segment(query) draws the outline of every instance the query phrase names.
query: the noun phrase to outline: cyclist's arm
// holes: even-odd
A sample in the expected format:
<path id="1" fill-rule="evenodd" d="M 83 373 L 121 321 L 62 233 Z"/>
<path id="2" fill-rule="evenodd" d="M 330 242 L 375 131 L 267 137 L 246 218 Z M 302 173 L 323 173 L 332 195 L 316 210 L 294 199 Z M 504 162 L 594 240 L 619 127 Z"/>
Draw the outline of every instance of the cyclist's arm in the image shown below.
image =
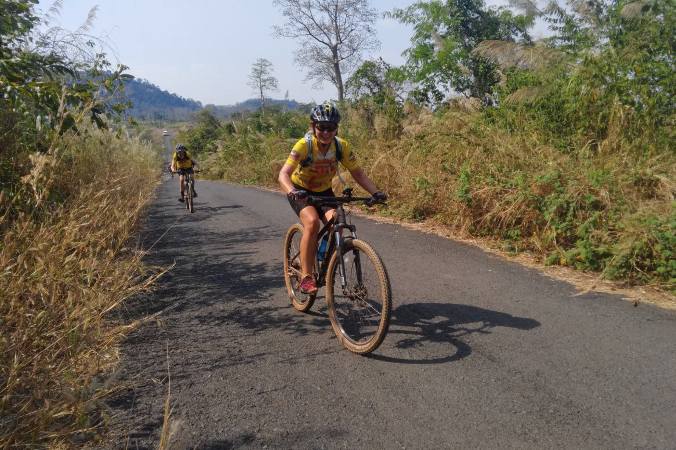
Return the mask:
<path id="1" fill-rule="evenodd" d="M 355 181 L 371 195 L 378 191 L 377 187 L 365 173 L 358 164 L 356 156 L 353 152 L 348 142 L 343 141 L 343 154 L 342 159 L 340 162 L 350 173 Z"/>
<path id="2" fill-rule="evenodd" d="M 349 171 L 355 181 L 363 188 L 372 195 L 379 190 L 371 180 L 359 166 Z"/>
<path id="3" fill-rule="evenodd" d="M 295 188 L 291 180 L 291 176 L 302 160 L 306 158 L 307 154 L 306 144 L 304 139 L 300 139 L 294 146 L 280 172 L 278 176 L 278 180 L 284 192 L 288 194 L 295 189 Z"/>
<path id="4" fill-rule="evenodd" d="M 295 167 L 289 163 L 285 163 L 279 173 L 278 180 L 283 191 L 287 194 L 295 189 L 291 180 L 291 175 L 295 169 Z"/>

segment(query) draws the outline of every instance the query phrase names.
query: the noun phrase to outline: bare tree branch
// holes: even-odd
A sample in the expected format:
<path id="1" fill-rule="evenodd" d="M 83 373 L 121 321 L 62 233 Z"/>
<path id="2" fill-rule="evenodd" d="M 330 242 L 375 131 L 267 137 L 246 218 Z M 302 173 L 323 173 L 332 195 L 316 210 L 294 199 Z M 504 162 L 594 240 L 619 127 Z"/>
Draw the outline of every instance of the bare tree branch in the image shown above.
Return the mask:
<path id="1" fill-rule="evenodd" d="M 263 108 L 265 101 L 265 93 L 268 91 L 274 91 L 278 90 L 278 80 L 272 75 L 273 67 L 272 63 L 268 60 L 264 58 L 258 58 L 252 66 L 251 72 L 249 76 L 249 81 L 247 84 L 255 90 L 261 101 L 261 108 Z"/>
<path id="2" fill-rule="evenodd" d="M 377 17 L 376 11 L 370 8 L 367 0 L 275 0 L 274 4 L 279 7 L 288 22 L 280 26 L 274 26 L 274 35 L 282 37 L 287 37 L 297 40 L 299 46 L 295 54 L 295 60 L 306 69 L 306 80 L 313 80 L 316 87 L 324 81 L 329 81 L 338 89 L 338 99 L 342 101 L 344 97 L 343 78 L 357 67 L 364 52 L 378 48 L 379 43 L 375 37 L 374 23 Z"/>

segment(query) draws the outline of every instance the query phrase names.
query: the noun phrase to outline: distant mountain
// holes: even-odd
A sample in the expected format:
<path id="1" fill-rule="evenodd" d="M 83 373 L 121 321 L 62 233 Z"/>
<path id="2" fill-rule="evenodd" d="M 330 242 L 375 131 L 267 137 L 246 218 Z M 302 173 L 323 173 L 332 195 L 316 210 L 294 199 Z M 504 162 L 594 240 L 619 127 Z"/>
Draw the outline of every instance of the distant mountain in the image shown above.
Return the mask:
<path id="1" fill-rule="evenodd" d="M 195 113 L 203 108 L 201 102 L 174 94 L 164 90 L 145 79 L 133 79 L 124 82 L 125 86 L 124 92 L 126 99 L 132 103 L 131 109 L 127 110 L 127 114 L 135 118 L 145 120 L 182 121 L 191 119 Z M 219 118 L 227 118 L 236 113 L 259 110 L 261 103 L 260 99 L 250 99 L 234 105 L 218 105 L 208 104 L 203 107 Z M 302 108 L 306 106 L 293 100 L 286 100 L 266 99 L 266 107 L 292 110 Z"/>
<path id="2" fill-rule="evenodd" d="M 132 104 L 132 108 L 126 113 L 136 118 L 143 119 L 166 120 L 173 121 L 189 119 L 194 113 L 202 108 L 201 102 L 191 99 L 187 99 L 176 94 L 163 90 L 157 86 L 146 80 L 140 79 L 125 80 L 125 96 Z"/>
<path id="3" fill-rule="evenodd" d="M 236 113 L 240 113 L 248 111 L 255 111 L 261 108 L 261 99 L 248 99 L 243 102 L 237 103 L 234 105 L 218 105 L 208 104 L 203 107 L 209 110 L 215 116 L 221 118 L 227 118 Z M 265 106 L 277 109 L 284 109 L 293 110 L 305 107 L 305 105 L 294 100 L 286 100 L 266 99 Z"/>

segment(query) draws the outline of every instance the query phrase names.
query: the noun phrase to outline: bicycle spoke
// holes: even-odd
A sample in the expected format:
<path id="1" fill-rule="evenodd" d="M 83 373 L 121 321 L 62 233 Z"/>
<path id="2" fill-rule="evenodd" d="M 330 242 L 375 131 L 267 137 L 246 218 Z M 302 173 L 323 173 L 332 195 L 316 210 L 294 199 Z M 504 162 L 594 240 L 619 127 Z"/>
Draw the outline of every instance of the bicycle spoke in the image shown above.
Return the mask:
<path id="1" fill-rule="evenodd" d="M 315 299 L 315 295 L 303 294 L 300 290 L 300 284 L 302 277 L 302 271 L 300 261 L 300 242 L 302 235 L 302 227 L 295 225 L 289 231 L 285 243 L 285 280 L 290 299 L 294 307 L 299 310 L 304 312 L 310 309 Z"/>
<path id="2" fill-rule="evenodd" d="M 344 255 L 346 283 L 345 289 L 341 288 L 339 277 L 333 277 L 334 289 L 333 301 L 336 320 L 339 324 L 343 335 L 351 341 L 357 344 L 371 341 L 377 334 L 381 333 L 381 323 L 384 317 L 388 312 L 384 304 L 390 300 L 382 298 L 383 292 L 382 283 L 386 282 L 379 274 L 373 259 L 374 255 L 369 255 L 356 249 Z"/>

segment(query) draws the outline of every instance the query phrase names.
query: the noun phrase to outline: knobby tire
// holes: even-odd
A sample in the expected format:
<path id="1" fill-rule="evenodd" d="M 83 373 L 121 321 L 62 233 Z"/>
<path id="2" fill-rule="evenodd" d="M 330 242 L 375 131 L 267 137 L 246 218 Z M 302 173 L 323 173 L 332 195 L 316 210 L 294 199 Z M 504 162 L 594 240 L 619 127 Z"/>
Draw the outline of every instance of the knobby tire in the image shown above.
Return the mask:
<path id="1" fill-rule="evenodd" d="M 313 306 L 317 294 L 310 295 L 301 293 L 300 288 L 301 277 L 300 254 L 300 242 L 303 232 L 303 228 L 301 224 L 296 223 L 288 229 L 284 242 L 283 254 L 284 262 L 284 277 L 288 295 L 293 306 L 297 311 L 306 312 Z"/>
<path id="2" fill-rule="evenodd" d="M 358 354 L 367 354 L 377 349 L 386 336 L 389 325 L 392 306 L 390 281 L 385 267 L 380 257 L 368 243 L 357 239 L 345 241 L 344 250 L 344 258 L 350 261 L 349 267 L 345 267 L 347 284 L 346 291 L 342 289 L 339 271 L 339 249 L 333 252 L 327 271 L 326 296 L 330 320 L 334 331 L 340 343 L 349 350 Z M 357 270 L 361 272 L 363 278 L 362 283 L 358 282 Z"/>

